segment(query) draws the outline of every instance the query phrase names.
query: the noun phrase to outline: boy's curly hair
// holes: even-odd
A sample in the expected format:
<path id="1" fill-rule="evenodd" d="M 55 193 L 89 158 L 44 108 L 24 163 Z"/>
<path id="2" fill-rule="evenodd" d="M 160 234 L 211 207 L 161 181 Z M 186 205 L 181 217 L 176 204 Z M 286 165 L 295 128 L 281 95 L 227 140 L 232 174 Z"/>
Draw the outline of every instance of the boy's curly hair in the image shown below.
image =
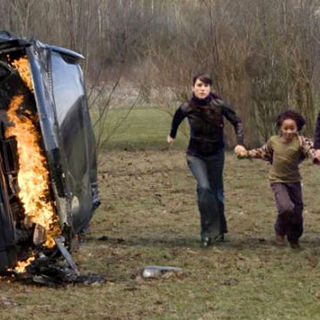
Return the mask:
<path id="1" fill-rule="evenodd" d="M 301 130 L 305 124 L 305 122 L 306 122 L 304 118 L 301 114 L 294 110 L 287 110 L 278 115 L 278 116 L 276 120 L 276 128 L 279 129 L 280 129 L 282 124 L 284 120 L 289 119 L 291 119 L 295 121 L 297 126 L 297 130 L 300 131 L 302 131 Z"/>

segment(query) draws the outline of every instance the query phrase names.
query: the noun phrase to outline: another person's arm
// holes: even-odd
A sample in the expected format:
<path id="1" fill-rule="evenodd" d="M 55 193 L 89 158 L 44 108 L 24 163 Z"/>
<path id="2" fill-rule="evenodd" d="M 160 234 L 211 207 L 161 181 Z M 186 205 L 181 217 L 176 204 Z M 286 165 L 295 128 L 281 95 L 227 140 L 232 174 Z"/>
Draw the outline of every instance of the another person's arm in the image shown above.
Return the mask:
<path id="1" fill-rule="evenodd" d="M 222 113 L 225 117 L 233 126 L 234 127 L 237 139 L 237 145 L 244 146 L 244 132 L 242 123 L 241 119 L 237 116 L 236 112 L 231 108 L 229 104 L 228 104 L 222 100 L 218 99 L 221 101 Z"/>
<path id="2" fill-rule="evenodd" d="M 273 155 L 273 151 L 270 140 L 268 140 L 268 142 L 261 147 L 259 148 L 248 150 L 244 149 L 246 150 L 244 151 L 236 147 L 235 150 L 236 155 L 241 159 L 250 158 L 262 159 L 263 160 L 268 161 L 272 164 Z"/>
<path id="3" fill-rule="evenodd" d="M 315 134 L 314 135 L 314 147 L 316 150 L 316 158 L 319 159 L 315 161 L 315 163 L 319 162 L 320 164 L 320 111 L 319 111 L 316 122 Z"/>
<path id="4" fill-rule="evenodd" d="M 319 112 L 317 117 L 316 124 L 315 132 L 314 137 L 314 148 L 316 149 L 320 149 L 320 112 Z"/>

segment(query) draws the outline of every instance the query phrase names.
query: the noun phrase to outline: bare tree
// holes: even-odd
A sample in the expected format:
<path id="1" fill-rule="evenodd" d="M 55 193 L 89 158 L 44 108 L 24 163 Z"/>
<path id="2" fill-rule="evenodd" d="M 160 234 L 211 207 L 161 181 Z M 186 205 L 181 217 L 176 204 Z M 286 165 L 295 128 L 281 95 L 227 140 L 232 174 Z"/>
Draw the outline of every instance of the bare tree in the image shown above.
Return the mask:
<path id="1" fill-rule="evenodd" d="M 201 72 L 207 72 L 213 77 L 215 89 L 236 108 L 244 120 L 248 144 L 257 144 L 275 131 L 272 124 L 277 113 L 286 108 L 298 109 L 307 119 L 307 133 L 312 133 L 320 92 L 320 70 L 316 67 L 320 57 L 320 0 L 184 0 L 174 1 L 128 0 L 124 1 L 102 0 L 43 0 L 37 2 L 33 0 L 1 0 L 0 7 L 2 13 L 0 20 L 3 28 L 28 38 L 34 37 L 46 42 L 66 47 L 80 52 L 87 57 L 83 65 L 90 105 L 100 120 L 104 121 L 108 108 L 118 103 L 116 97 L 122 89 L 138 92 L 144 104 L 163 106 L 165 110 L 172 112 L 173 107 L 188 96 L 192 75 Z M 99 130 L 107 130 L 102 124 Z"/>

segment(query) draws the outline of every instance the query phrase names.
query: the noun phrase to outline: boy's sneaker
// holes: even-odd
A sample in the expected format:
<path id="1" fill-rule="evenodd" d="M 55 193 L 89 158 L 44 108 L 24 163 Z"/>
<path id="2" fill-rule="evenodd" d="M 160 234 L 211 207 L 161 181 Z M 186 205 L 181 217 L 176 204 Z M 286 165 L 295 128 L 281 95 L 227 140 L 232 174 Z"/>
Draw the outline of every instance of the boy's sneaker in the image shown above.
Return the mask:
<path id="1" fill-rule="evenodd" d="M 294 249 L 299 249 L 300 247 L 299 240 L 297 239 L 298 240 L 293 240 L 289 241 L 290 245 L 291 248 Z"/>
<path id="2" fill-rule="evenodd" d="M 285 244 L 285 237 L 281 235 L 277 234 L 276 233 L 276 237 L 275 240 L 276 244 L 280 246 L 284 246 Z"/>

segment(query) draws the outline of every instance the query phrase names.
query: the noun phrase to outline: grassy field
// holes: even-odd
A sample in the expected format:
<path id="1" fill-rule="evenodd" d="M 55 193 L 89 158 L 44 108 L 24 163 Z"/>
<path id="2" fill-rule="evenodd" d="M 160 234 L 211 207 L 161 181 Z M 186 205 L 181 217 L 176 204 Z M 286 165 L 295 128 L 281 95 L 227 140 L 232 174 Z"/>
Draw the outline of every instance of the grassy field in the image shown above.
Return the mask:
<path id="1" fill-rule="evenodd" d="M 133 111 L 129 112 L 125 109 L 118 109 L 110 110 L 106 118 L 104 134 L 102 136 L 102 140 L 106 142 L 102 144 L 102 149 L 113 150 L 160 150 L 167 147 L 165 140 L 170 128 L 171 114 L 169 113 L 175 111 L 166 108 L 136 107 Z M 175 143 L 176 147 L 182 147 L 186 145 L 188 129 L 186 122 L 182 123 L 180 132 Z M 94 113 L 93 118 L 98 117 Z"/>
<path id="2" fill-rule="evenodd" d="M 169 124 L 169 117 L 157 110 L 137 109 L 126 119 L 128 129 L 120 131 L 109 142 L 100 158 L 99 181 L 102 204 L 93 218 L 86 242 L 72 255 L 83 273 L 92 272 L 103 274 L 108 281 L 103 285 L 71 285 L 61 288 L 49 288 L 4 281 L 0 282 L 1 320 L 48 319 L 113 319 L 164 319 L 237 320 L 320 319 L 320 201 L 318 195 L 320 184 L 320 168 L 313 166 L 306 161 L 301 167 L 304 178 L 305 228 L 300 250 L 293 250 L 288 247 L 277 247 L 274 243 L 273 223 L 275 216 L 275 207 L 267 179 L 268 164 L 261 161 L 239 161 L 230 153 L 226 153 L 225 182 L 226 212 L 229 229 L 227 241 L 207 249 L 200 248 L 199 233 L 199 219 L 195 196 L 195 183 L 186 166 L 183 148 L 185 138 L 169 151 L 162 141 L 166 136 Z M 152 280 L 143 280 L 140 275 L 141 269 L 148 265 L 177 266 L 183 268 L 183 273 L 171 274 Z M 134 146 L 144 146 L 137 151 L 124 151 L 120 149 L 132 150 Z M 143 136 L 138 134 L 141 128 L 145 128 Z"/>

